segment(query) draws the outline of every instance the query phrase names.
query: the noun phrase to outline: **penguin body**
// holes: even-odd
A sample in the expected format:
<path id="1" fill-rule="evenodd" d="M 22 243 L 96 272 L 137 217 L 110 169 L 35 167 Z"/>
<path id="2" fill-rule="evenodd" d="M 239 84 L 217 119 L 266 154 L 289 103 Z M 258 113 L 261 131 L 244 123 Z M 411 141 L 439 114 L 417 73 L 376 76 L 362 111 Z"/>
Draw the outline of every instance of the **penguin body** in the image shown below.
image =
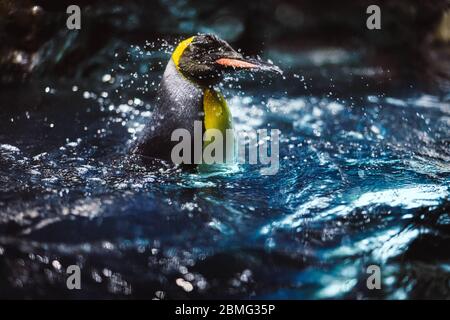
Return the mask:
<path id="1" fill-rule="evenodd" d="M 169 160 L 171 156 L 171 150 L 177 142 L 171 140 L 171 136 L 173 131 L 179 128 L 183 128 L 189 131 L 193 140 L 194 121 L 199 121 L 203 122 L 204 115 L 202 110 L 203 98 L 203 91 L 201 87 L 183 77 L 176 68 L 172 58 L 167 66 L 158 90 L 158 100 L 153 113 L 149 122 L 144 129 L 143 135 L 139 138 L 136 152 L 147 157 L 160 158 L 158 159 Z"/>
<path id="2" fill-rule="evenodd" d="M 171 141 L 172 133 L 177 129 L 185 129 L 189 131 L 191 139 L 191 145 L 194 145 L 194 125 L 197 120 L 202 123 L 202 139 L 207 129 L 217 129 L 221 131 L 225 140 L 225 131 L 232 128 L 232 115 L 223 96 L 214 86 L 222 79 L 223 72 L 239 69 L 263 69 L 279 72 L 277 67 L 255 60 L 246 59 L 232 48 L 224 41 L 212 35 L 197 35 L 181 42 L 174 51 L 170 60 L 167 65 L 158 90 L 156 105 L 149 122 L 138 139 L 133 152 L 145 157 L 156 158 L 170 161 L 172 149 L 179 142 Z M 190 164 L 195 164 L 193 151 Z M 209 140 L 207 133 L 205 141 Z M 207 141 L 203 146 L 207 145 Z"/>

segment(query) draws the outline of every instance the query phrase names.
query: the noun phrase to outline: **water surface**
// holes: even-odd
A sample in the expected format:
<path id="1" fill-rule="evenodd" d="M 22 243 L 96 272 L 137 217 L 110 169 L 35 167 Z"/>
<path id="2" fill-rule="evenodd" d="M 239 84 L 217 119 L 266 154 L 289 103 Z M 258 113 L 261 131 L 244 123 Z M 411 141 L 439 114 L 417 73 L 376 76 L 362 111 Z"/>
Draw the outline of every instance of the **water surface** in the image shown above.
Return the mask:
<path id="1" fill-rule="evenodd" d="M 317 84 L 285 60 L 276 61 L 285 71 L 284 78 L 263 80 L 259 77 L 229 78 L 222 86 L 238 130 L 278 128 L 281 132 L 279 173 L 272 176 L 261 175 L 259 166 L 241 165 L 234 171 L 211 174 L 185 172 L 162 165 L 148 168 L 128 154 L 129 148 L 151 115 L 158 83 L 171 49 L 170 44 L 149 44 L 141 46 L 125 46 L 104 52 L 111 65 L 83 82 L 49 78 L 35 79 L 22 86 L 2 89 L 0 125 L 0 297 L 28 298 L 282 298 L 450 298 L 450 259 L 449 250 L 450 112 L 449 95 L 434 96 L 412 89 L 408 93 L 356 88 L 336 95 L 335 79 L 329 78 L 320 95 L 310 90 Z M 66 267 L 76 263 L 82 268 L 82 291 L 68 291 L 65 285 Z M 366 267 L 372 264 L 382 266 L 383 290 L 371 291 L 366 288 Z"/>

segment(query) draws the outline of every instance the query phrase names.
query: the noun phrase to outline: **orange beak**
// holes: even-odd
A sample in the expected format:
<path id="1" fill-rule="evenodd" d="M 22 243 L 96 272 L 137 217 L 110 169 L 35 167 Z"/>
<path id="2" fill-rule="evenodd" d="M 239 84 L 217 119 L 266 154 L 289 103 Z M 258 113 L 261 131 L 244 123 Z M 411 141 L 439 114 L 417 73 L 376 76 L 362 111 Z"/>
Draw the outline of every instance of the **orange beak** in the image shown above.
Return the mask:
<path id="1" fill-rule="evenodd" d="M 260 71 L 271 72 L 275 73 L 282 74 L 282 70 L 273 64 L 250 58 L 227 58 L 223 57 L 225 58 L 220 58 L 215 61 L 218 65 L 225 67 L 231 67 L 237 69 L 245 69 L 255 71 Z"/>
<path id="2" fill-rule="evenodd" d="M 216 59 L 216 63 L 220 64 L 220 65 L 228 67 L 240 68 L 249 69 L 255 68 L 259 67 L 255 64 L 239 60 L 235 59 L 225 58 L 221 58 L 217 60 Z"/>

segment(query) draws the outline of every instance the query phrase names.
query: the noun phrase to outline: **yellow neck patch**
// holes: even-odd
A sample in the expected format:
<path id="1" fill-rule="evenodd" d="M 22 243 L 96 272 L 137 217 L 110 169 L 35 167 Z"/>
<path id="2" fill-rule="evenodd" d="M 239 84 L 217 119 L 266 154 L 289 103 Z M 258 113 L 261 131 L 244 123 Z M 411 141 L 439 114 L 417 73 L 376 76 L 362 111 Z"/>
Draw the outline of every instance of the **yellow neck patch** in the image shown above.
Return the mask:
<path id="1" fill-rule="evenodd" d="M 204 91 L 203 105 L 204 113 L 204 121 L 205 129 L 217 129 L 221 131 L 225 134 L 226 129 L 232 129 L 232 118 L 231 113 L 224 98 L 221 93 L 209 88 Z"/>
<path id="2" fill-rule="evenodd" d="M 172 59 L 178 71 L 179 69 L 179 61 L 184 51 L 191 42 L 193 41 L 194 37 L 193 35 L 192 37 L 191 37 L 180 42 L 172 54 Z"/>

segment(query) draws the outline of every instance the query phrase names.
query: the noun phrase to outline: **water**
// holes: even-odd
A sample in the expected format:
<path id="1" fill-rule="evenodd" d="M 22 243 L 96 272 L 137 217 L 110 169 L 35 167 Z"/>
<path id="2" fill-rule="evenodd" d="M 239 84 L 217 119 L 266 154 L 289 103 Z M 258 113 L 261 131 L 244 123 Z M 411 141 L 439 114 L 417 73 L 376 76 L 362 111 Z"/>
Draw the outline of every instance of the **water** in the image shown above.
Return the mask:
<path id="1" fill-rule="evenodd" d="M 273 176 L 262 176 L 257 165 L 241 165 L 233 170 L 213 174 L 185 172 L 164 165 L 145 167 L 139 160 L 129 156 L 128 150 L 151 114 L 156 88 L 171 49 L 170 45 L 148 44 L 142 48 L 134 46 L 108 51 L 109 68 L 92 76 L 86 82 L 62 81 L 52 78 L 36 79 L 26 85 L 2 91 L 0 123 L 0 296 L 23 298 L 224 298 L 450 298 L 449 211 L 450 151 L 449 147 L 450 109 L 449 96 L 434 96 L 412 90 L 406 93 L 354 89 L 339 95 L 334 94 L 335 80 L 331 78 L 320 95 L 312 91 L 313 82 L 303 77 L 300 70 L 288 70 L 281 60 L 285 78 L 228 79 L 222 86 L 233 115 L 236 129 L 278 128 L 282 132 L 279 172 Z M 82 290 L 66 290 L 66 266 L 77 263 L 82 269 Z M 383 290 L 368 290 L 366 268 L 373 264 L 380 265 L 383 277 Z"/>

